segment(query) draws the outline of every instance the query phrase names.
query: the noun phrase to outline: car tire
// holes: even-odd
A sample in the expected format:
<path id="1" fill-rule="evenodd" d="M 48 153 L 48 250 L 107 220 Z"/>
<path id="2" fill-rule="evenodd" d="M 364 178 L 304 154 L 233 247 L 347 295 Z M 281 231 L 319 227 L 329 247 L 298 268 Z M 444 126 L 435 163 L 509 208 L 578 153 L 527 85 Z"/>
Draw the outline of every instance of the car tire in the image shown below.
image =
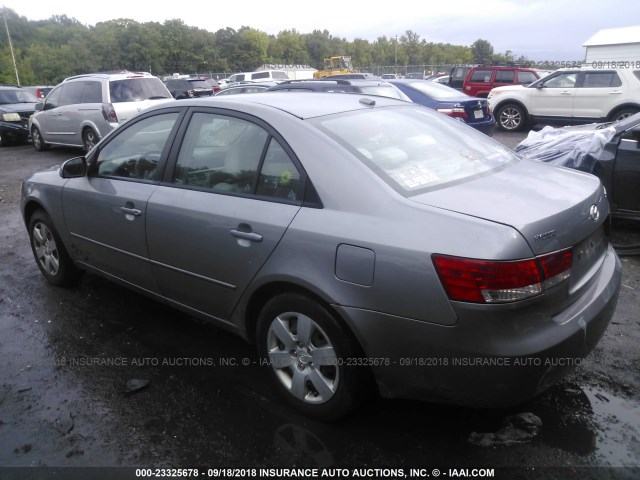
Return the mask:
<path id="1" fill-rule="evenodd" d="M 527 115 L 524 109 L 520 106 L 514 103 L 499 106 L 495 116 L 497 126 L 502 130 L 515 132 L 523 129 L 527 122 Z"/>
<path id="2" fill-rule="evenodd" d="M 88 153 L 95 145 L 99 141 L 98 136 L 95 131 L 91 128 L 86 128 L 83 133 L 83 143 L 84 153 Z"/>
<path id="3" fill-rule="evenodd" d="M 259 316 L 257 330 L 258 352 L 261 358 L 261 364 L 266 365 L 280 395 L 291 405 L 308 416 L 323 420 L 336 420 L 350 413 L 362 402 L 370 385 L 368 367 L 356 366 L 355 359 L 361 357 L 360 350 L 352 336 L 322 304 L 300 293 L 286 293 L 274 297 L 265 304 Z"/>
<path id="4" fill-rule="evenodd" d="M 0 147 L 4 147 L 10 145 L 11 143 L 10 139 L 8 136 L 0 134 Z"/>
<path id="5" fill-rule="evenodd" d="M 639 112 L 640 110 L 631 108 L 627 108 L 619 110 L 618 110 L 609 115 L 609 121 L 618 121 L 633 115 Z"/>
<path id="6" fill-rule="evenodd" d="M 43 210 L 38 210 L 31 217 L 29 223 L 29 232 L 31 248 L 38 267 L 48 282 L 57 286 L 67 286 L 75 284 L 79 279 L 83 272 L 74 265 L 69 256 L 49 216 Z"/>
<path id="7" fill-rule="evenodd" d="M 38 128 L 34 126 L 31 131 L 31 135 L 32 143 L 36 151 L 43 151 L 48 148 L 48 144 L 46 144 Z"/>

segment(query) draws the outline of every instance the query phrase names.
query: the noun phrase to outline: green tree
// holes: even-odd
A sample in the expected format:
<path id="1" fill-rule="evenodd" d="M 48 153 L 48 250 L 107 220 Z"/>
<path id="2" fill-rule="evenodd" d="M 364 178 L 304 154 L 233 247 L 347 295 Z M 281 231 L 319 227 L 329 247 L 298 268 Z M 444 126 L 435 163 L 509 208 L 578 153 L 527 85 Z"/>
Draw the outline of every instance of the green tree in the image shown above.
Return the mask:
<path id="1" fill-rule="evenodd" d="M 489 41 L 481 39 L 477 39 L 471 46 L 471 49 L 473 54 L 473 58 L 475 62 L 480 64 L 489 63 L 493 60 L 494 52 L 493 47 Z"/>

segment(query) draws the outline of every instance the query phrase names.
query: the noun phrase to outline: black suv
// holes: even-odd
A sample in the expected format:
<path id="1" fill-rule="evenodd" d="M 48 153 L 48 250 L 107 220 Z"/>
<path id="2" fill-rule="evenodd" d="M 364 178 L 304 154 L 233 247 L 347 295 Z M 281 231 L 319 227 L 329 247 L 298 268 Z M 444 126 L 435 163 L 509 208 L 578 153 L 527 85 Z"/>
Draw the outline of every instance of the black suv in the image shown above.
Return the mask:
<path id="1" fill-rule="evenodd" d="M 31 91 L 20 87 L 12 86 L 0 86 L 0 146 L 5 146 L 9 144 L 13 141 L 26 142 L 29 138 L 29 119 L 35 110 L 35 104 L 40 102 Z"/>
<path id="2" fill-rule="evenodd" d="M 268 91 L 297 91 L 343 93 L 362 93 L 370 95 L 390 97 L 408 101 L 412 101 L 396 87 L 387 82 L 380 80 L 340 80 L 320 79 L 318 80 L 291 80 L 282 82 L 268 89 Z"/>
<path id="3" fill-rule="evenodd" d="M 212 90 L 208 88 L 198 86 L 186 79 L 170 79 L 163 81 L 165 85 L 175 99 L 183 99 L 204 96 L 209 96 L 212 94 Z"/>

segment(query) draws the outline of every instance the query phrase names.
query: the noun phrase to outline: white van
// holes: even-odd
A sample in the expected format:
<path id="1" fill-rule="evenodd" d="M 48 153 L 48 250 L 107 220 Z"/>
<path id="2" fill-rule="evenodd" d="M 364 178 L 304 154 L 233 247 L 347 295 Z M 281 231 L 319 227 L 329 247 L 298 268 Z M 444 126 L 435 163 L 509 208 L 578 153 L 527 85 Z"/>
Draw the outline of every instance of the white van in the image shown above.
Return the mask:
<path id="1" fill-rule="evenodd" d="M 233 83 L 249 81 L 250 82 L 275 81 L 281 81 L 290 80 L 286 72 L 279 70 L 264 70 L 262 71 L 248 72 L 238 73 L 230 76 L 227 80 L 227 85 Z"/>

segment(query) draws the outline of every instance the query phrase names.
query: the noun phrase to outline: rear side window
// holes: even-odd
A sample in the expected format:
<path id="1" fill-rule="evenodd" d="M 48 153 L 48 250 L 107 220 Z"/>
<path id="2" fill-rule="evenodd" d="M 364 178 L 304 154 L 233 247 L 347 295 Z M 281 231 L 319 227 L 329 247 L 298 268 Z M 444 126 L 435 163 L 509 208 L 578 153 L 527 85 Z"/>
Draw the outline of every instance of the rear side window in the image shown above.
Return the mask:
<path id="1" fill-rule="evenodd" d="M 252 74 L 252 79 L 260 79 L 269 78 L 269 72 L 257 72 L 259 73 Z"/>
<path id="2" fill-rule="evenodd" d="M 126 78 L 128 79 L 110 81 L 109 86 L 111 103 L 132 102 L 141 101 L 149 99 L 164 98 L 170 98 L 169 94 L 160 80 L 156 78 Z"/>
<path id="3" fill-rule="evenodd" d="M 622 85 L 621 81 L 616 72 L 585 72 L 583 81 L 582 88 L 597 88 L 618 87 Z"/>
<path id="4" fill-rule="evenodd" d="M 492 75 L 492 70 L 475 70 L 472 74 L 470 80 L 470 82 L 479 83 L 490 83 Z"/>
<path id="5" fill-rule="evenodd" d="M 515 79 L 515 71 L 513 70 L 498 70 L 497 72 L 496 70 L 495 82 L 498 83 L 514 83 Z"/>
<path id="6" fill-rule="evenodd" d="M 82 97 L 82 103 L 102 103 L 102 85 L 100 82 L 92 81 L 85 81 L 83 86 Z"/>

